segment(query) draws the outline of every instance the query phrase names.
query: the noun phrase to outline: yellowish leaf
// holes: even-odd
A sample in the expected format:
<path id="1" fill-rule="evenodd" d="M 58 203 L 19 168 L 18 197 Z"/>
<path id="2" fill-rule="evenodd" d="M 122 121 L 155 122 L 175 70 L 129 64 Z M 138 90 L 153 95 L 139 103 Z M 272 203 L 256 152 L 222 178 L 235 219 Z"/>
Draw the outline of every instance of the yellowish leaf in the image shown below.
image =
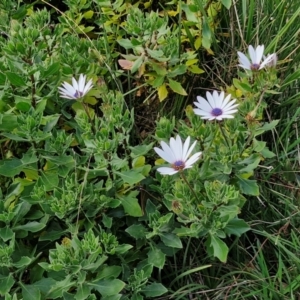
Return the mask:
<path id="1" fill-rule="evenodd" d="M 202 41 L 201 37 L 199 37 L 195 40 L 194 45 L 195 49 L 197 50 L 201 47 L 202 43 Z"/>
<path id="2" fill-rule="evenodd" d="M 161 158 L 160 158 L 155 161 L 155 165 L 158 166 L 163 164 L 166 162 Z"/>
<path id="3" fill-rule="evenodd" d="M 138 157 L 134 159 L 132 164 L 133 166 L 133 168 L 137 168 L 141 167 L 145 165 L 145 156 L 142 156 Z"/>
<path id="4" fill-rule="evenodd" d="M 168 91 L 165 84 L 161 85 L 157 90 L 158 90 L 158 96 L 161 103 L 167 96 L 168 94 Z"/>
<path id="5" fill-rule="evenodd" d="M 92 10 L 88 10 L 90 11 L 85 12 L 83 15 L 85 19 L 91 19 L 93 17 L 94 13 Z"/>
<path id="6" fill-rule="evenodd" d="M 189 66 L 193 65 L 198 62 L 198 59 L 189 59 L 191 60 L 187 60 L 185 64 L 187 65 L 185 66 Z"/>
<path id="7" fill-rule="evenodd" d="M 188 70 L 194 74 L 201 74 L 205 72 L 204 70 L 200 68 L 196 65 L 193 65 L 189 67 Z"/>

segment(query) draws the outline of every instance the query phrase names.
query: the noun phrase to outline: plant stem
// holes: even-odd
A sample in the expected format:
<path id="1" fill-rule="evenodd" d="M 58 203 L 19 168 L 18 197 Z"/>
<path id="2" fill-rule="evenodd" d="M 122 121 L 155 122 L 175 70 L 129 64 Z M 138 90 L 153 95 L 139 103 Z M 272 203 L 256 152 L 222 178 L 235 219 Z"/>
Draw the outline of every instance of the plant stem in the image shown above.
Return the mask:
<path id="1" fill-rule="evenodd" d="M 220 122 L 218 122 L 219 127 L 221 132 L 223 136 L 227 146 L 228 146 L 229 149 L 230 147 L 227 137 L 223 128 Z"/>
<path id="2" fill-rule="evenodd" d="M 193 194 L 197 201 L 200 202 L 194 190 L 187 180 L 183 172 L 180 172 L 180 174 L 182 178 L 188 186 Z"/>
<path id="3" fill-rule="evenodd" d="M 96 129 L 94 125 L 93 121 L 89 113 L 88 109 L 85 104 L 86 103 L 82 102 L 83 107 L 88 117 L 88 118 L 90 121 L 92 128 L 93 133 L 96 134 Z"/>

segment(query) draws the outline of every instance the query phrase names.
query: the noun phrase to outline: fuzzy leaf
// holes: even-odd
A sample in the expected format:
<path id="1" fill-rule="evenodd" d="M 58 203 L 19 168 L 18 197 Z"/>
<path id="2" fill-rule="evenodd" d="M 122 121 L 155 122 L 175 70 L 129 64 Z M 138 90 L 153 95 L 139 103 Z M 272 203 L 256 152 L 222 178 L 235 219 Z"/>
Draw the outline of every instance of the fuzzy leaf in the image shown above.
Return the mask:
<path id="1" fill-rule="evenodd" d="M 112 279 L 114 280 L 100 280 L 89 283 L 87 284 L 91 287 L 96 290 L 103 296 L 112 296 L 117 294 L 124 288 L 125 284 L 123 281 L 116 279 Z"/>
<path id="2" fill-rule="evenodd" d="M 148 297 L 150 298 L 157 297 L 162 295 L 168 291 L 162 284 L 158 283 L 153 283 L 151 284 L 146 286 L 142 288 L 141 292 L 148 298 Z"/>
<path id="3" fill-rule="evenodd" d="M 14 281 L 12 274 L 11 276 L 11 273 L 7 276 L 0 275 L 0 295 L 4 295 L 4 294 L 9 292 L 11 288 L 14 284 L 15 280 Z"/>
<path id="4" fill-rule="evenodd" d="M 160 237 L 163 243 L 167 246 L 177 248 L 182 248 L 182 244 L 180 239 L 177 235 L 170 233 L 162 233 L 161 232 Z"/>
<path id="5" fill-rule="evenodd" d="M 207 240 L 206 243 L 207 249 L 209 253 L 216 257 L 222 262 L 226 262 L 228 253 L 229 250 L 227 246 L 219 237 L 212 235 L 210 235 Z"/>
<path id="6" fill-rule="evenodd" d="M 145 238 L 146 232 L 146 231 L 145 227 L 141 224 L 133 224 L 125 230 L 126 232 L 136 239 L 141 239 Z"/>
<path id="7" fill-rule="evenodd" d="M 158 248 L 154 248 L 149 251 L 147 255 L 148 255 L 148 263 L 149 263 L 160 269 L 164 268 L 165 260 L 166 255 L 159 249 Z"/>
<path id="8" fill-rule="evenodd" d="M 231 0 L 221 0 L 222 4 L 228 9 L 231 7 Z"/>
<path id="9" fill-rule="evenodd" d="M 237 176 L 238 180 L 238 183 L 242 192 L 243 193 L 249 195 L 258 196 L 259 194 L 259 188 L 257 183 L 256 180 L 251 180 L 242 178 L 241 176 Z"/>
<path id="10" fill-rule="evenodd" d="M 227 235 L 231 235 L 231 234 L 239 237 L 250 229 L 249 225 L 243 220 L 241 219 L 235 218 L 231 220 L 230 220 L 224 229 L 224 230 Z"/>
<path id="11" fill-rule="evenodd" d="M 127 213 L 131 216 L 133 216 L 138 217 L 143 215 L 142 210 L 138 202 L 138 200 L 132 191 L 129 195 L 119 197 L 120 201 L 121 199 L 121 204 L 122 204 L 125 211 Z"/>
<path id="12" fill-rule="evenodd" d="M 15 73 L 7 71 L 6 74 L 7 77 L 11 84 L 15 86 L 21 86 L 25 87 L 26 86 L 26 82 L 24 81 L 23 77 L 22 77 L 19 75 Z"/>
<path id="13" fill-rule="evenodd" d="M 166 87 L 166 84 L 161 85 L 157 90 L 158 90 L 158 96 L 161 103 L 168 95 L 168 91 Z"/>
<path id="14" fill-rule="evenodd" d="M 186 96 L 187 94 L 186 92 L 179 82 L 175 81 L 171 79 L 167 79 L 169 80 L 169 85 L 172 90 L 176 93 L 181 95 Z"/>
<path id="15" fill-rule="evenodd" d="M 129 171 L 125 171 L 121 173 L 122 172 L 114 172 L 117 174 L 122 178 L 125 183 L 130 183 L 128 184 L 133 185 L 140 182 L 141 181 L 145 178 L 143 175 L 135 170 L 131 170 Z"/>

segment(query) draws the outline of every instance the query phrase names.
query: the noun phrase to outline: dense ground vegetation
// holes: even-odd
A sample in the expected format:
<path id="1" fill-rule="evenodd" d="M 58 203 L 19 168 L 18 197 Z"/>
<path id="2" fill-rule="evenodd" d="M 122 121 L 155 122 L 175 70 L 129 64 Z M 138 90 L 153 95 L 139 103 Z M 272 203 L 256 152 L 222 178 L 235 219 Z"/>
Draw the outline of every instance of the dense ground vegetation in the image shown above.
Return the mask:
<path id="1" fill-rule="evenodd" d="M 190 0 L 157 1 L 97 0 L 31 1 L 1 0 L 0 8 L 0 300 L 71 299 L 134 299 L 298 299 L 300 295 L 300 249 L 299 182 L 300 150 L 299 146 L 300 8 L 296 0 Z"/>

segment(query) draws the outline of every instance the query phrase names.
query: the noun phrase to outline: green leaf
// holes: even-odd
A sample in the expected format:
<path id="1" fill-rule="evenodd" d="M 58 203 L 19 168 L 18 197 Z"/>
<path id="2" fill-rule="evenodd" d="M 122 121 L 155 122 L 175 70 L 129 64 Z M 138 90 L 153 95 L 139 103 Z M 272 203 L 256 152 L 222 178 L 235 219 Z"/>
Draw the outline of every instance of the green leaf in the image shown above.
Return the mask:
<path id="1" fill-rule="evenodd" d="M 55 285 L 56 283 L 56 281 L 52 278 L 42 278 L 42 279 L 34 283 L 33 285 L 39 289 L 42 293 L 43 294 L 47 294 L 49 290 L 49 288 Z"/>
<path id="2" fill-rule="evenodd" d="M 133 246 L 129 244 L 121 244 L 123 245 L 118 245 L 115 249 L 115 253 L 121 255 L 119 254 L 123 254 L 127 252 L 129 252 L 127 251 L 133 248 Z"/>
<path id="3" fill-rule="evenodd" d="M 122 178 L 125 183 L 130 183 L 128 184 L 133 185 L 140 182 L 141 181 L 145 178 L 141 173 L 135 170 L 131 170 L 129 171 L 125 171 L 121 173 L 122 172 L 114 172 Z"/>
<path id="4" fill-rule="evenodd" d="M 19 174 L 21 171 L 23 167 L 22 161 L 18 159 L 14 158 L 7 160 L 2 160 L 4 161 L 0 162 L 0 175 L 2 175 L 8 177 L 13 177 Z"/>
<path id="5" fill-rule="evenodd" d="M 258 196 L 259 194 L 259 188 L 257 183 L 256 180 L 251 180 L 242 178 L 242 177 L 237 175 L 238 181 L 238 183 L 242 192 L 243 193 L 249 195 Z"/>
<path id="6" fill-rule="evenodd" d="M 182 244 L 180 238 L 176 235 L 172 233 L 160 233 L 160 237 L 163 243 L 167 246 L 177 248 L 182 248 Z"/>
<path id="7" fill-rule="evenodd" d="M 28 112 L 29 110 L 32 106 L 31 100 L 32 99 L 23 97 L 17 96 L 15 96 L 15 100 L 16 108 L 24 112 Z"/>
<path id="8" fill-rule="evenodd" d="M 0 72 L 0 84 L 1 86 L 5 85 L 6 79 L 6 77 L 4 73 Z"/>
<path id="9" fill-rule="evenodd" d="M 144 239 L 147 231 L 146 232 L 146 228 L 141 224 L 133 224 L 125 230 L 126 232 L 136 239 Z"/>
<path id="10" fill-rule="evenodd" d="M 74 295 L 74 299 L 79 300 L 83 300 L 87 299 L 90 294 L 90 289 L 87 284 L 81 284 L 83 285 L 79 285 L 78 289 L 77 287 L 77 292 L 75 296 Z"/>
<path id="11" fill-rule="evenodd" d="M 41 223 L 34 221 L 30 222 L 26 223 L 28 224 L 21 225 L 14 227 L 14 230 L 23 230 L 33 232 L 37 232 L 43 229 L 46 225 L 46 224 Z"/>
<path id="12" fill-rule="evenodd" d="M 270 130 L 274 129 L 279 122 L 279 120 L 274 120 L 269 123 L 265 123 L 262 127 L 256 129 L 254 136 L 256 136 L 260 135 L 265 132 L 269 130 Z"/>
<path id="13" fill-rule="evenodd" d="M 160 296 L 164 294 L 168 291 L 162 284 L 158 283 L 153 283 L 151 284 L 146 286 L 142 288 L 141 292 L 147 297 L 149 297 L 151 298 Z"/>
<path id="14" fill-rule="evenodd" d="M 61 67 L 61 63 L 57 62 L 55 62 L 49 66 L 44 72 L 43 76 L 46 78 L 55 74 L 55 75 L 58 74 L 59 71 Z"/>
<path id="15" fill-rule="evenodd" d="M 39 186 L 43 186 L 45 190 L 45 191 L 49 191 L 58 186 L 59 181 L 58 174 L 54 173 L 44 172 L 43 171 L 38 181 Z"/>
<path id="16" fill-rule="evenodd" d="M 0 239 L 1 237 L 4 242 L 5 242 L 11 239 L 12 238 L 14 233 L 13 232 L 8 226 L 4 226 L 6 227 L 0 228 Z"/>
<path id="17" fill-rule="evenodd" d="M 61 115 L 59 114 L 53 114 L 50 116 L 44 116 L 42 119 L 42 124 L 45 124 L 45 126 L 43 130 L 44 133 L 50 132 L 57 123 Z"/>
<path id="18" fill-rule="evenodd" d="M 228 9 L 230 8 L 232 3 L 231 4 L 231 0 L 221 0 L 222 4 Z"/>
<path id="19" fill-rule="evenodd" d="M 259 154 L 253 154 L 248 158 L 240 162 L 240 164 L 245 164 L 247 165 L 238 171 L 240 174 L 245 173 L 252 173 L 256 168 L 260 162 L 261 160 L 261 158 Z"/>
<path id="20" fill-rule="evenodd" d="M 134 73 L 139 69 L 142 64 L 144 60 L 144 58 L 145 57 L 141 56 L 133 63 L 131 70 L 132 75 Z"/>
<path id="21" fill-rule="evenodd" d="M 22 256 L 20 260 L 17 262 L 13 264 L 13 266 L 19 269 L 29 265 L 32 261 L 32 259 L 30 257 L 26 256 Z"/>
<path id="22" fill-rule="evenodd" d="M 145 155 L 146 154 L 151 150 L 152 150 L 153 146 L 154 143 L 151 143 L 147 145 L 140 145 L 133 147 L 129 147 L 131 151 L 130 157 L 134 158 Z"/>
<path id="23" fill-rule="evenodd" d="M 117 294 L 125 287 L 125 283 L 122 281 L 118 279 L 114 279 L 112 280 L 100 280 L 89 283 L 87 284 L 91 287 L 96 290 L 103 296 L 112 296 Z"/>
<path id="24" fill-rule="evenodd" d="M 241 219 L 235 218 L 229 221 L 224 229 L 225 233 L 228 235 L 235 235 L 239 237 L 250 229 L 249 225 L 243 220 Z"/>
<path id="25" fill-rule="evenodd" d="M 122 295 L 123 294 L 116 294 L 118 295 L 108 296 L 102 297 L 101 300 L 117 300 L 121 299 Z"/>
<path id="26" fill-rule="evenodd" d="M 102 270 L 99 273 L 98 271 L 97 278 L 99 280 L 104 279 L 117 278 L 120 274 L 122 272 L 122 268 L 119 266 L 110 266 L 104 265 Z"/>
<path id="27" fill-rule="evenodd" d="M 215 257 L 216 257 L 222 262 L 226 262 L 228 253 L 229 250 L 227 246 L 219 237 L 212 235 L 210 235 L 207 240 L 206 242 L 207 250 L 209 253 Z"/>
<path id="28" fill-rule="evenodd" d="M 20 284 L 22 288 L 22 292 L 23 300 L 37 300 L 41 299 L 41 294 L 39 289 L 33 285 L 26 285 L 21 282 L 20 283 Z"/>
<path id="29" fill-rule="evenodd" d="M 148 263 L 149 263 L 160 269 L 164 268 L 165 260 L 166 255 L 159 249 L 158 248 L 154 248 L 149 251 L 147 255 L 148 255 Z"/>
<path id="30" fill-rule="evenodd" d="M 8 71 L 5 73 L 8 79 L 12 85 L 17 86 L 21 86 L 25 87 L 26 85 L 26 83 L 22 77 L 16 73 L 10 72 Z"/>
<path id="31" fill-rule="evenodd" d="M 272 157 L 276 156 L 276 154 L 269 150 L 268 147 L 265 147 L 264 149 L 260 151 L 260 154 L 265 158 L 274 158 Z"/>
<path id="32" fill-rule="evenodd" d="M 9 293 L 10 289 L 11 289 L 15 282 L 11 273 L 10 272 L 8 276 L 4 276 L 0 274 L 0 295 L 4 295 L 5 293 Z"/>
<path id="33" fill-rule="evenodd" d="M 171 78 L 175 77 L 179 75 L 185 74 L 187 71 L 187 66 L 185 65 L 178 65 L 178 66 L 168 73 L 168 78 L 170 78 L 171 76 Z"/>
<path id="34" fill-rule="evenodd" d="M 132 42 L 128 39 L 120 39 L 116 41 L 118 42 L 120 46 L 124 47 L 126 49 L 132 49 L 133 47 L 133 46 Z"/>
<path id="35" fill-rule="evenodd" d="M 1 131 L 5 131 L 10 132 L 18 126 L 18 120 L 16 115 L 9 114 L 1 115 L 0 113 L 0 123 Z"/>
<path id="36" fill-rule="evenodd" d="M 176 93 L 177 93 L 181 95 L 186 96 L 187 94 L 186 92 L 179 82 L 173 80 L 169 78 L 169 80 L 168 78 L 170 88 Z"/>
<path id="37" fill-rule="evenodd" d="M 55 299 L 63 296 L 63 292 L 67 292 L 70 288 L 76 286 L 76 282 L 74 281 L 72 281 L 72 277 L 71 275 L 67 275 L 64 280 L 60 281 L 56 281 L 55 284 L 49 285 L 48 288 L 45 299 Z"/>
<path id="38" fill-rule="evenodd" d="M 120 196 L 119 199 L 121 200 L 121 204 L 123 205 L 125 212 L 132 216 L 138 217 L 143 215 L 142 210 L 138 202 L 138 199 L 136 198 L 137 192 L 130 192 L 128 195 L 124 196 Z"/>

